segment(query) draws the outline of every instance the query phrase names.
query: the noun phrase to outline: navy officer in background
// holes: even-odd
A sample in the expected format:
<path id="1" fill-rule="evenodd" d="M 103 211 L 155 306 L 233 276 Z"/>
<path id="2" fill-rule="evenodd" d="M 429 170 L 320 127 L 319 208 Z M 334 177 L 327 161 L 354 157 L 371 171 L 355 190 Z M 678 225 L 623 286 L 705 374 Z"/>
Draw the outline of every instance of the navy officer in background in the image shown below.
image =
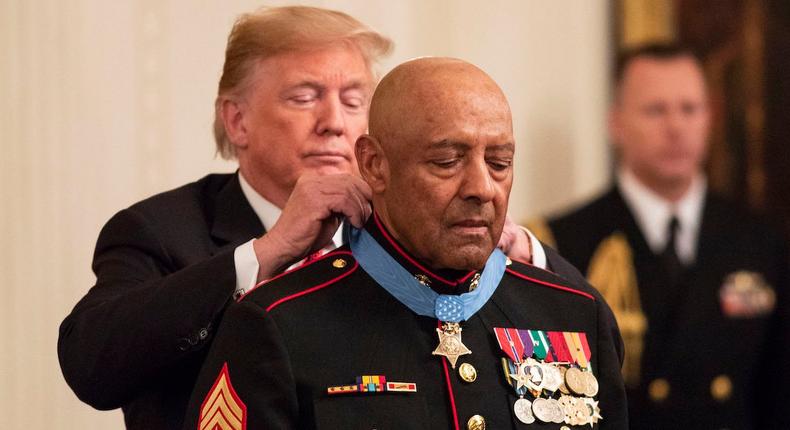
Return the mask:
<path id="1" fill-rule="evenodd" d="M 603 195 L 566 214 L 548 220 L 550 235 L 539 235 L 588 276 L 589 282 L 601 291 L 617 317 L 626 346 L 624 376 L 628 392 L 632 428 L 672 428 L 717 429 L 790 428 L 786 420 L 788 373 L 787 366 L 788 324 L 788 254 L 783 234 L 762 218 L 709 191 L 703 169 L 708 147 L 711 107 L 701 63 L 690 50 L 674 45 L 648 45 L 623 53 L 619 61 L 609 127 L 618 158 L 615 184 Z"/>
<path id="2" fill-rule="evenodd" d="M 612 313 L 600 295 L 572 267 L 554 252 L 548 251 L 548 271 L 508 259 L 496 247 L 502 233 L 513 176 L 514 141 L 509 103 L 496 83 L 478 67 L 456 59 L 424 58 L 402 64 L 383 78 L 372 98 L 369 134 L 360 137 L 355 148 L 360 172 L 371 188 L 374 214 L 362 229 L 351 229 L 349 244 L 265 283 L 228 307 L 190 400 L 184 429 L 361 428 L 456 429 L 555 428 L 570 426 L 627 429 L 627 409 L 621 372 L 622 342 Z"/>

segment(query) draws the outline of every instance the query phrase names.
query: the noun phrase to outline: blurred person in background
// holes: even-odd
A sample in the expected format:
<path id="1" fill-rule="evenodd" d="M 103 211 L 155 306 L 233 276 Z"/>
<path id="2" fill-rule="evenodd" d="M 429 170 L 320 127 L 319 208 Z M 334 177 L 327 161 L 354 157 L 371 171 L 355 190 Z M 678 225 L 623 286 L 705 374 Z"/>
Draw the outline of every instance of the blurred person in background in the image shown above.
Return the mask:
<path id="1" fill-rule="evenodd" d="M 608 125 L 618 161 L 614 185 L 604 194 L 570 212 L 534 225 L 538 236 L 554 246 L 600 290 L 615 313 L 627 348 L 623 371 L 628 393 L 631 428 L 720 428 L 739 429 L 783 427 L 775 419 L 779 392 L 787 392 L 786 347 L 788 340 L 788 251 L 783 235 L 762 218 L 709 191 L 704 172 L 711 113 L 705 79 L 700 61 L 692 52 L 677 45 L 655 44 L 625 52 L 617 62 L 615 92 Z"/>

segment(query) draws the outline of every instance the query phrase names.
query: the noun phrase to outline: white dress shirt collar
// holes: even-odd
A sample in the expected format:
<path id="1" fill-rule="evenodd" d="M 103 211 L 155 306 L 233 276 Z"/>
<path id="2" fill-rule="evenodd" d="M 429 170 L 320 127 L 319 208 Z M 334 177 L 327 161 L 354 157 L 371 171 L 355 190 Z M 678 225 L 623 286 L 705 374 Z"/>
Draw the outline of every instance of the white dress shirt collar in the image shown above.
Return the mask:
<path id="1" fill-rule="evenodd" d="M 676 216 L 679 222 L 676 239 L 676 252 L 681 262 L 688 265 L 694 262 L 696 255 L 698 237 L 707 185 L 706 178 L 700 174 L 693 181 L 691 186 L 684 196 L 676 203 L 669 202 L 640 182 L 630 170 L 624 168 L 619 170 L 616 178 L 618 187 L 626 204 L 631 211 L 644 237 L 653 253 L 658 254 L 663 251 L 669 238 L 667 236 L 667 227 L 672 216 Z"/>

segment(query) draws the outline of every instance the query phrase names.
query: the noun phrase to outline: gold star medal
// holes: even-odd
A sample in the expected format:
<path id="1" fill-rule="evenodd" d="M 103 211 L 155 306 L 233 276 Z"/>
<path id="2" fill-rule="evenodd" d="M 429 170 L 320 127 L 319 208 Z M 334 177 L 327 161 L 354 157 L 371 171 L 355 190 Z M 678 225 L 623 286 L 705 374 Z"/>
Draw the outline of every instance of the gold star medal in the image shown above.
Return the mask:
<path id="1" fill-rule="evenodd" d="M 454 369 L 459 356 L 473 353 L 461 341 L 461 329 L 458 323 L 447 322 L 442 324 L 441 329 L 436 329 L 439 339 L 439 344 L 432 354 L 443 356 L 448 359 L 453 369 Z"/>

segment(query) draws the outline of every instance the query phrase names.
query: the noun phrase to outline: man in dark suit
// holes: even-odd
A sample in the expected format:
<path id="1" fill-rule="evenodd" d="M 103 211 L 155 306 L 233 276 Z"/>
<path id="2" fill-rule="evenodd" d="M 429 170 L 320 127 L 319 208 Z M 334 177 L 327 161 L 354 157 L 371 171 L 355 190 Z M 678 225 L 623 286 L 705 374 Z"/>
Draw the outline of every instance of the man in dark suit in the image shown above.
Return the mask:
<path id="1" fill-rule="evenodd" d="M 247 290 L 304 257 L 341 244 L 338 226 L 342 217 L 361 227 L 370 214 L 370 188 L 357 176 L 353 150 L 355 139 L 366 130 L 368 103 L 375 83 L 372 65 L 392 47 L 390 41 L 344 13 L 309 7 L 269 8 L 240 17 L 229 37 L 218 93 L 214 129 L 219 154 L 239 161 L 237 174 L 209 175 L 198 181 L 145 200 L 117 213 L 104 227 L 98 240 L 92 266 L 98 281 L 62 323 L 57 347 L 64 377 L 80 399 L 99 409 L 123 408 L 126 427 L 144 429 L 179 428 L 193 383 L 226 305 Z M 513 234 L 505 247 L 525 256 L 525 234 Z"/>
<path id="2" fill-rule="evenodd" d="M 614 186 L 605 194 L 571 212 L 549 221 L 550 235 L 544 236 L 600 290 L 616 314 L 627 349 L 623 371 L 628 392 L 632 428 L 788 428 L 773 421 L 780 393 L 786 392 L 787 372 L 782 362 L 788 342 L 787 313 L 788 261 L 786 245 L 780 232 L 756 216 L 708 191 L 703 170 L 710 119 L 709 101 L 701 65 L 691 52 L 675 46 L 652 45 L 625 53 L 619 62 L 615 98 L 610 114 L 610 132 L 617 150 L 619 165 Z"/>
<path id="3" fill-rule="evenodd" d="M 504 224 L 513 173 L 514 140 L 509 106 L 502 91 L 483 71 L 458 59 L 424 58 L 399 65 L 380 82 L 371 102 L 370 134 L 360 137 L 355 150 L 361 173 L 373 191 L 374 215 L 362 229 L 350 231 L 350 244 L 259 287 L 228 308 L 190 401 L 184 429 L 359 428 L 457 429 L 556 428 L 563 425 L 627 429 L 624 389 L 620 373 L 621 342 L 612 313 L 598 293 L 555 253 L 548 253 L 551 272 L 517 262 L 508 262 L 496 246 Z M 590 380 L 584 390 L 573 375 Z M 530 338 L 519 335 L 531 329 Z"/>
<path id="4" fill-rule="evenodd" d="M 348 15 L 318 8 L 288 7 L 266 9 L 239 17 L 230 35 L 216 102 L 215 134 L 219 153 L 240 163 L 238 174 L 209 175 L 196 182 L 145 200 L 117 213 L 104 227 L 98 239 L 93 265 L 98 281 L 61 325 L 58 350 L 65 379 L 82 400 L 101 410 L 122 407 L 127 427 L 143 429 L 179 428 L 195 377 L 225 306 L 238 294 L 330 243 L 342 216 L 361 227 L 370 212 L 368 186 L 355 175 L 353 143 L 367 128 L 367 104 L 375 83 L 371 69 L 378 57 L 390 50 L 391 42 Z"/>

